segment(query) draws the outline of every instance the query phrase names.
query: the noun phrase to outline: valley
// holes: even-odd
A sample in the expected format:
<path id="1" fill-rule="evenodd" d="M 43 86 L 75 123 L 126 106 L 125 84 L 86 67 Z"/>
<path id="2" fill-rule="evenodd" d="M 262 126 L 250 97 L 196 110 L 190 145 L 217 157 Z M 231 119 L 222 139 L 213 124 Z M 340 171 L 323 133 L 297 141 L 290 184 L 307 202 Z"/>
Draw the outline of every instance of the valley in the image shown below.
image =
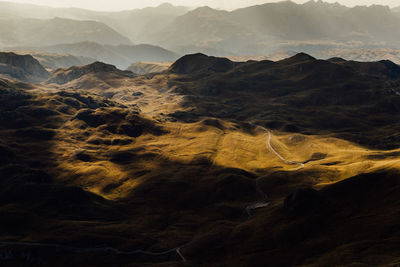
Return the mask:
<path id="1" fill-rule="evenodd" d="M 255 264 L 317 266 L 333 263 L 340 265 L 359 263 L 394 264 L 399 241 L 397 215 L 400 211 L 397 198 L 400 188 L 398 155 L 397 104 L 400 99 L 393 91 L 397 86 L 400 75 L 399 66 L 387 61 L 365 63 L 333 59 L 319 60 L 303 53 L 279 61 L 239 62 L 197 54 L 182 57 L 162 72 L 138 75 L 101 62 L 49 72 L 46 77 L 31 77 L 32 81 L 18 81 L 18 77 L 4 76 L 1 80 L 1 144 L 0 148 L 2 187 L 0 197 L 2 219 L 0 250 L 1 260 L 8 264 L 65 265 L 71 264 L 105 266 L 110 264 L 127 265 L 240 265 Z M 20 60 L 34 60 L 30 65 L 15 65 L 28 73 L 39 61 L 21 56 Z"/>

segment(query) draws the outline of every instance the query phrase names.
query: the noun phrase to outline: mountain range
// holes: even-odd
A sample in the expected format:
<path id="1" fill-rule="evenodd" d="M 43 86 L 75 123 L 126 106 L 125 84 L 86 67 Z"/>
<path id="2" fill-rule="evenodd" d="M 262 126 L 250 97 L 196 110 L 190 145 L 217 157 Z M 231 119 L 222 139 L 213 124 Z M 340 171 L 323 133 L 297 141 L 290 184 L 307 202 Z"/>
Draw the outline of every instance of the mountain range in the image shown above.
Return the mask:
<path id="1" fill-rule="evenodd" d="M 28 31 L 34 27 L 39 34 L 26 39 L 18 35 L 9 27 L 0 26 L 3 45 L 33 45 L 43 40 L 42 45 L 49 45 L 87 41 L 114 45 L 136 43 L 147 43 L 160 46 L 181 54 L 196 52 L 203 52 L 214 55 L 237 55 L 273 53 L 277 50 L 289 50 L 311 52 L 333 48 L 388 47 L 399 48 L 400 44 L 396 37 L 399 33 L 400 21 L 397 10 L 377 5 L 367 6 L 359 6 L 351 8 L 338 4 L 331 4 L 320 1 L 312 1 L 302 4 L 286 1 L 275 3 L 271 3 L 229 11 L 218 10 L 207 7 L 192 9 L 164 4 L 157 7 L 118 12 L 100 12 L 78 9 L 61 9 L 1 2 L 3 18 L 3 24 L 15 20 L 19 28 Z M 93 33 L 83 36 L 79 29 L 83 29 Z M 47 39 L 51 32 L 62 34 Z M 33 25 L 48 25 L 42 30 Z M 72 26 L 74 31 L 64 34 Z M 27 23 L 28 18 L 33 24 Z M 58 16 L 65 19 L 54 18 Z"/>
<path id="2" fill-rule="evenodd" d="M 19 47 L 9 48 L 5 50 L 15 50 L 15 52 L 26 50 L 31 50 L 39 52 L 62 54 L 68 54 L 77 57 L 81 57 L 93 59 L 115 65 L 122 69 L 124 69 L 131 65 L 133 62 L 144 61 L 160 62 L 161 61 L 174 61 L 180 56 L 173 52 L 160 47 L 146 44 L 136 45 L 104 45 L 94 42 L 79 42 L 81 43 L 61 44 L 50 46 Z M 67 67 L 73 66 L 71 64 Z"/>
<path id="3" fill-rule="evenodd" d="M 54 45 L 64 43 L 74 43 L 88 41 L 98 42 L 104 44 L 116 45 L 125 44 L 127 45 L 132 44 L 130 40 L 103 23 L 94 21 L 80 21 L 62 18 L 55 18 L 47 20 L 24 18 L 16 18 L 8 19 L 0 18 L 0 46 L 39 46 Z"/>

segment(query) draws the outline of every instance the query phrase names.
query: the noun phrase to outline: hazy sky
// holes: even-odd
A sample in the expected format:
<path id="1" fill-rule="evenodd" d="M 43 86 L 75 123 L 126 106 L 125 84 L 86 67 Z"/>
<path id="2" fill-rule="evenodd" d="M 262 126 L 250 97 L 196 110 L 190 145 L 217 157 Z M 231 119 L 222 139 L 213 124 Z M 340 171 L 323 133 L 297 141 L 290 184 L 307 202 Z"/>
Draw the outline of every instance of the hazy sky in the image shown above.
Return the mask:
<path id="1" fill-rule="evenodd" d="M 155 6 L 166 1 L 176 5 L 195 6 L 200 6 L 207 5 L 216 8 L 231 9 L 269 2 L 279 2 L 279 0 L 111 0 L 113 1 L 107 0 L 7 0 L 13 2 L 30 3 L 58 7 L 76 7 L 99 10 L 106 10 L 111 11 L 127 9 L 139 8 L 147 6 Z M 381 4 L 381 5 L 400 6 L 400 0 L 324 0 L 327 2 L 338 2 L 347 6 Z M 293 0 L 294 2 L 301 3 L 307 2 L 309 0 Z"/>

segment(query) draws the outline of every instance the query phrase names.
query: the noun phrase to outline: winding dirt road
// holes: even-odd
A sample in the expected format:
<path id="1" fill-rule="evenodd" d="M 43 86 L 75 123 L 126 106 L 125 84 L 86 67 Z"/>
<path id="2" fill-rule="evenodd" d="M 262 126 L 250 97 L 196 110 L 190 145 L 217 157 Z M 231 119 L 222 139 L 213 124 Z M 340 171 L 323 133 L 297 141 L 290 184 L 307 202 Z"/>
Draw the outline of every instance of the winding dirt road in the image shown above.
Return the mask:
<path id="1" fill-rule="evenodd" d="M 300 167 L 298 168 L 293 171 L 299 170 L 305 167 L 305 164 L 300 162 L 292 161 L 286 159 L 275 150 L 271 143 L 272 135 L 271 131 L 267 129 L 264 127 L 250 123 L 253 127 L 254 126 L 256 130 L 261 128 L 261 130 L 266 133 L 264 134 L 266 141 L 266 147 L 282 161 L 286 164 L 289 165 L 296 165 Z M 269 205 L 267 193 L 263 192 L 259 184 L 258 180 L 256 180 L 256 186 L 257 194 L 260 194 L 264 200 L 256 202 L 246 207 L 246 211 L 248 216 L 248 221 L 252 216 L 251 211 L 257 209 L 265 207 Z"/>
<path id="2" fill-rule="evenodd" d="M 272 134 L 270 130 L 269 130 L 264 127 L 250 123 L 252 125 L 258 129 L 260 129 L 266 133 L 264 134 L 266 141 L 266 145 L 267 149 L 271 151 L 273 153 L 283 162 L 288 165 L 295 165 L 299 166 L 299 168 L 295 170 L 297 170 L 301 169 L 305 167 L 305 164 L 300 162 L 295 161 L 291 161 L 286 159 L 275 150 L 271 143 L 272 138 Z"/>

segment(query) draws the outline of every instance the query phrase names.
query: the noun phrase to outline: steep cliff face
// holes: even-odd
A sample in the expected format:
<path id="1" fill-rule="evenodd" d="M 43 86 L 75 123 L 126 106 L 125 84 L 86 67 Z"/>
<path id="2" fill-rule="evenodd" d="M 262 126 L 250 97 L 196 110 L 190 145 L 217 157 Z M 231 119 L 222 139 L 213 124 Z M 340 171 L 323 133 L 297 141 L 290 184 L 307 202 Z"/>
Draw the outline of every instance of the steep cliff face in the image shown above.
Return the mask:
<path id="1" fill-rule="evenodd" d="M 0 52 L 0 75 L 2 74 L 19 80 L 26 81 L 41 81 L 49 77 L 49 74 L 43 66 L 35 59 L 30 55 L 18 55 L 14 53 L 10 53 Z"/>

